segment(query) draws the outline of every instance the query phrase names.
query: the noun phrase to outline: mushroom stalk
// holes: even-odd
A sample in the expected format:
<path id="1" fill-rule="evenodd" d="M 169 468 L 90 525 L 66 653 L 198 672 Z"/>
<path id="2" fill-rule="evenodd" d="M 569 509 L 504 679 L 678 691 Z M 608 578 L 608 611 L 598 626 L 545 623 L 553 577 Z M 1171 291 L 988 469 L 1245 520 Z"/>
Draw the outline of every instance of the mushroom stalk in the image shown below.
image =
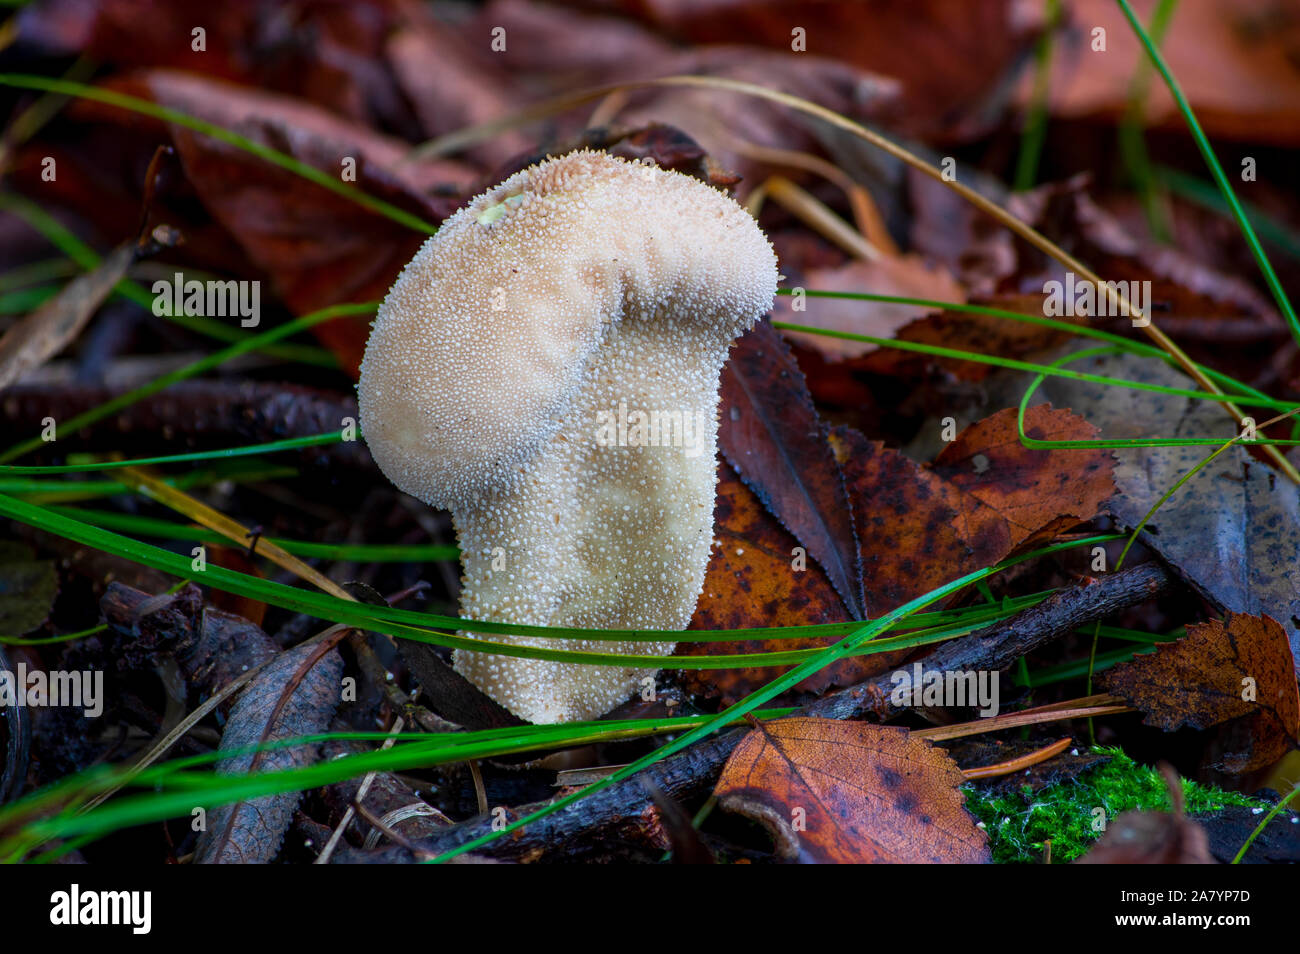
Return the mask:
<path id="1" fill-rule="evenodd" d="M 777 285 L 773 249 L 751 217 L 723 193 L 685 176 L 584 151 L 529 167 L 477 198 L 450 218 L 404 270 L 377 315 L 362 366 L 359 394 L 362 429 L 378 463 L 394 484 L 433 505 L 451 509 L 463 557 L 461 615 L 471 619 L 602 629 L 685 629 L 701 592 L 712 542 L 719 374 L 733 340 L 769 308 Z M 588 666 L 456 651 L 455 667 L 490 696 L 529 722 L 558 722 L 598 717 L 629 697 L 655 671 L 645 668 Z M 512 643 L 604 652 L 667 653 L 675 645 L 492 636 Z"/>

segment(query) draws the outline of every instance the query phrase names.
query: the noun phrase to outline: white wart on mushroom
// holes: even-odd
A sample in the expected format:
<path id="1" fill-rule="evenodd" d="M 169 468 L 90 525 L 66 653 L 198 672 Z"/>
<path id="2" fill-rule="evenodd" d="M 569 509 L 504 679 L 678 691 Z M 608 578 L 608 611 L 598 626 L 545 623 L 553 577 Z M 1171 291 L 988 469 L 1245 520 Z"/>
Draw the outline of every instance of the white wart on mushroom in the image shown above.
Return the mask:
<path id="1" fill-rule="evenodd" d="M 403 271 L 377 313 L 361 369 L 359 400 L 363 433 L 381 469 L 398 487 L 434 506 L 451 510 L 462 553 L 461 615 L 473 619 L 596 629 L 684 629 L 702 589 L 712 541 L 719 375 L 732 341 L 770 308 L 778 278 L 774 250 L 750 215 L 725 194 L 687 176 L 585 150 L 533 165 L 479 196 L 448 219 Z M 598 717 L 628 698 L 654 670 L 629 666 L 586 666 L 457 650 L 455 667 L 490 696 L 529 722 L 559 722 Z M 490 636 L 511 643 L 602 652 L 669 653 L 674 645 Z M 635 428 L 655 413 L 666 426 L 656 435 Z"/>

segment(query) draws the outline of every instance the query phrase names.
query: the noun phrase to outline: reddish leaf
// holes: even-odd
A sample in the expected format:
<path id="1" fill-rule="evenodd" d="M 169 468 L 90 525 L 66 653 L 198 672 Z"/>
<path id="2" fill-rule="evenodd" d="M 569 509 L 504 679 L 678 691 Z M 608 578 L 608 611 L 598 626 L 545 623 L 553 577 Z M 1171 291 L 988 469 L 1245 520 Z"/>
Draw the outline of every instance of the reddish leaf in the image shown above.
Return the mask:
<path id="1" fill-rule="evenodd" d="M 833 428 L 828 440 L 842 468 L 857 527 L 869 616 L 877 616 L 961 575 L 991 564 L 1070 525 L 1092 519 L 1112 492 L 1110 454 L 1103 450 L 1028 450 L 1016 438 L 1015 411 L 1005 410 L 963 431 L 931 467 L 923 466 L 849 428 Z M 800 542 L 781 528 L 750 492 L 723 469 L 714 518 L 718 543 L 691 628 L 710 629 L 795 625 L 840 621 L 849 618 L 817 565 L 800 572 L 792 569 L 792 550 Z M 782 670 L 769 668 L 752 670 L 691 671 L 682 678 L 691 692 L 721 696 L 728 704 L 771 681 Z M 894 667 L 907 651 L 843 659 L 800 684 L 799 689 L 814 691 L 858 681 Z M 1085 439 L 1095 434 L 1088 424 L 1068 412 L 1040 405 L 1027 413 L 1026 432 L 1041 439 Z M 771 651 L 830 645 L 836 638 L 681 645 L 686 654 Z"/>
<path id="2" fill-rule="evenodd" d="M 1113 455 L 1106 449 L 1031 449 L 1023 445 L 1018 434 L 1016 409 L 1006 409 L 968 427 L 938 455 L 932 469 L 981 503 L 978 516 L 971 507 L 965 520 L 972 527 L 986 525 L 985 510 L 993 512 L 1005 523 L 1008 542 L 988 562 L 1000 560 L 1012 552 L 1051 537 L 1064 528 L 1092 519 L 1113 492 Z M 1082 440 L 1096 438 L 1096 430 L 1087 421 L 1068 412 L 1041 405 L 1026 410 L 1024 431 L 1028 437 L 1042 441 Z"/>
<path id="3" fill-rule="evenodd" d="M 987 566 L 1066 527 L 1092 519 L 1113 492 L 1111 454 L 1103 449 L 1032 450 L 1023 446 L 1017 437 L 1015 409 L 1003 410 L 961 432 L 928 468 L 848 428 L 836 428 L 831 437 L 856 509 L 869 612 L 876 616 L 963 574 Z M 1026 412 L 1026 434 L 1039 439 L 1086 439 L 1096 435 L 1091 425 L 1069 412 L 1040 405 Z"/>
<path id="4" fill-rule="evenodd" d="M 168 127 L 185 172 L 208 210 L 239 243 L 252 262 L 271 276 L 277 293 L 294 312 L 301 314 L 336 303 L 380 299 L 427 235 L 393 221 L 246 152 L 178 126 Z M 242 135 L 290 154 L 332 176 L 341 174 L 345 158 L 355 160 L 357 189 L 436 224 L 458 204 L 457 198 L 429 198 L 424 191 L 446 174 L 466 183 L 469 177 L 452 164 L 397 166 L 406 150 L 400 144 L 300 102 L 199 77 L 165 71 L 151 71 L 107 84 L 111 87 L 240 131 Z M 365 318 L 319 325 L 316 331 L 350 369 L 358 365 L 368 330 Z"/>
<path id="5" fill-rule="evenodd" d="M 725 808 L 758 820 L 772 833 L 779 855 L 787 860 L 811 863 L 988 863 L 989 857 L 985 836 L 965 810 L 961 786 L 964 774 L 944 751 L 900 728 L 826 719 L 796 718 L 767 723 L 749 734 L 731 755 L 713 792 Z"/>
<path id="6" fill-rule="evenodd" d="M 1159 46 L 1199 121 L 1211 139 L 1222 138 L 1295 144 L 1300 130 L 1300 79 L 1295 66 L 1295 50 L 1300 34 L 1293 7 L 1270 0 L 1200 0 L 1180 6 Z M 1118 120 L 1127 108 L 1132 92 L 1132 76 L 1146 55 L 1120 7 L 1111 0 L 1073 0 L 1071 17 L 1077 31 L 1073 55 L 1052 58 L 1051 112 L 1056 117 Z M 1186 123 L 1163 82 L 1151 82 L 1145 121 L 1154 128 L 1186 131 Z M 1092 30 L 1105 30 L 1106 52 L 1091 51 Z M 1153 3 L 1135 4 L 1137 15 L 1148 25 Z M 1021 97 L 1028 99 L 1032 80 L 1026 76 Z"/>
<path id="7" fill-rule="evenodd" d="M 1217 767 L 1234 775 L 1270 765 L 1300 740 L 1300 702 L 1290 644 L 1283 628 L 1270 617 L 1228 613 L 1225 620 L 1189 625 L 1185 638 L 1158 646 L 1154 653 L 1137 657 L 1100 675 L 1101 686 L 1143 712 L 1145 723 L 1170 731 L 1186 726 L 1205 729 L 1233 719 L 1243 723 L 1231 736 Z"/>
<path id="8" fill-rule="evenodd" d="M 864 616 L 861 567 L 850 504 L 845 491 L 843 475 L 826 440 L 825 427 L 817 413 L 803 377 L 787 345 L 770 324 L 764 320 L 735 344 L 721 379 L 722 407 L 719 443 L 723 453 L 747 485 L 826 572 L 854 619 Z"/>
<path id="9" fill-rule="evenodd" d="M 700 43 L 748 43 L 790 52 L 792 25 L 805 27 L 809 53 L 874 70 L 901 80 L 904 92 L 903 129 L 916 136 L 927 132 L 949 138 L 964 131 L 957 129 L 959 117 L 970 115 L 976 124 L 988 121 L 978 110 L 1020 59 L 1042 25 L 1041 8 L 999 0 L 955 4 L 947 0 L 929 0 L 808 3 L 804 0 L 640 0 L 623 2 L 631 11 L 672 29 L 675 35 Z"/>
<path id="10" fill-rule="evenodd" d="M 721 467 L 715 511 L 715 547 L 690 629 L 727 629 L 843 622 L 851 618 L 818 564 L 807 561 L 805 570 L 796 569 L 794 552 L 799 542 L 782 528 L 748 488 L 726 467 Z M 728 705 L 779 676 L 784 668 L 768 667 L 756 669 L 682 671 L 681 682 L 691 692 L 720 697 Z M 818 640 L 785 640 L 679 644 L 677 652 L 687 655 L 773 651 L 821 647 L 834 643 L 835 637 Z M 865 675 L 861 660 L 845 659 L 817 674 L 798 688 L 817 691 L 842 681 L 855 681 Z"/>
<path id="11" fill-rule="evenodd" d="M 966 291 L 943 266 L 932 266 L 913 254 L 894 257 L 883 257 L 873 262 L 855 261 L 837 268 L 809 270 L 799 284 L 820 291 L 861 292 L 960 303 L 966 302 Z M 777 300 L 774 317 L 779 320 L 820 328 L 883 338 L 892 338 L 899 329 L 931 310 L 922 306 L 849 299 L 809 299 L 806 311 L 794 311 L 792 298 L 783 296 Z M 799 332 L 788 332 L 797 343 L 823 352 L 831 358 L 853 358 L 876 351 L 878 345 Z"/>

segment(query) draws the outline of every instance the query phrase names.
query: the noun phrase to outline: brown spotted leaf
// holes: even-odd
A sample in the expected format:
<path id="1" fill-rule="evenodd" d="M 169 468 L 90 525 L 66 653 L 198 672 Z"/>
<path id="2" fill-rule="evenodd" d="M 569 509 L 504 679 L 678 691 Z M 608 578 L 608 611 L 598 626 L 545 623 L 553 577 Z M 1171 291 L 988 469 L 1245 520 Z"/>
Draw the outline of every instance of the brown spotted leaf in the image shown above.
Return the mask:
<path id="1" fill-rule="evenodd" d="M 1006 409 L 964 430 L 942 451 L 932 466 L 923 466 L 849 428 L 835 428 L 831 437 L 855 506 L 870 614 L 879 615 L 959 576 L 990 565 L 1069 526 L 1092 519 L 1113 492 L 1110 452 L 1096 449 L 1034 450 L 1022 446 L 1017 435 L 1015 409 Z M 1088 439 L 1096 434 L 1089 424 L 1068 411 L 1039 406 L 1026 413 L 1026 434 L 1039 439 Z"/>
<path id="2" fill-rule="evenodd" d="M 900 728 L 837 720 L 794 718 L 767 723 L 749 734 L 731 755 L 713 792 L 725 808 L 760 821 L 772 834 L 781 858 L 807 863 L 984 863 L 990 860 L 985 836 L 964 808 L 962 772 L 944 751 Z"/>
<path id="3" fill-rule="evenodd" d="M 715 542 L 703 589 L 689 629 L 730 629 L 843 622 L 851 618 L 819 565 L 795 554 L 799 542 L 783 528 L 727 466 L 720 467 L 715 510 Z M 720 697 L 726 705 L 744 697 L 783 673 L 784 666 L 749 669 L 685 670 L 681 681 L 690 692 Z M 775 651 L 823 647 L 836 642 L 836 638 L 679 644 L 677 652 L 686 655 Z M 830 685 L 863 678 L 860 661 L 849 658 L 826 668 L 799 687 L 819 691 Z"/>
<path id="4" fill-rule="evenodd" d="M 1049 538 L 1060 530 L 1092 518 L 1114 491 L 1112 454 L 1106 449 L 1031 449 L 1022 444 L 1018 434 L 1016 409 L 1005 409 L 965 429 L 938 455 L 932 468 L 1005 522 L 1008 548 L 992 558 L 996 561 L 1027 545 Z M 1095 439 L 1096 431 L 1087 421 L 1067 411 L 1039 405 L 1026 411 L 1024 434 L 1041 442 Z M 970 525 L 985 524 L 989 517 L 971 507 Z"/>
<path id="5" fill-rule="evenodd" d="M 1170 731 L 1186 726 L 1204 729 L 1234 720 L 1233 729 L 1220 737 L 1217 768 L 1235 775 L 1272 764 L 1300 739 L 1300 702 L 1290 644 L 1283 628 L 1271 617 L 1228 613 L 1225 620 L 1189 625 L 1185 638 L 1158 646 L 1154 653 L 1139 656 L 1101 675 L 1101 686 L 1143 712 L 1145 723 Z"/>
<path id="6" fill-rule="evenodd" d="M 864 611 L 861 567 L 850 504 L 840 468 L 825 438 L 826 434 L 798 365 L 781 335 L 764 320 L 736 343 L 721 378 L 722 410 L 718 444 L 736 472 L 824 570 L 854 618 L 862 618 Z"/>
<path id="7" fill-rule="evenodd" d="M 870 616 L 877 616 L 966 573 L 989 565 L 1067 526 L 1092 519 L 1112 492 L 1110 454 L 1103 450 L 1028 450 L 1016 437 L 1015 412 L 1008 409 L 964 430 L 929 468 L 846 427 L 833 428 L 828 440 L 841 466 L 854 513 Z M 802 571 L 793 549 L 801 543 L 780 527 L 749 490 L 722 468 L 715 515 L 716 547 L 691 629 L 720 629 L 840 622 L 849 618 L 817 564 L 805 560 Z M 696 670 L 683 675 L 688 690 L 733 702 L 779 676 L 779 668 L 744 670 Z M 843 658 L 800 684 L 799 689 L 816 691 L 865 679 L 894 667 L 907 651 Z M 1086 439 L 1095 434 L 1088 424 L 1067 411 L 1041 407 L 1027 413 L 1026 432 L 1041 439 Z M 831 645 L 838 637 L 815 640 L 681 644 L 685 654 L 773 651 Z"/>

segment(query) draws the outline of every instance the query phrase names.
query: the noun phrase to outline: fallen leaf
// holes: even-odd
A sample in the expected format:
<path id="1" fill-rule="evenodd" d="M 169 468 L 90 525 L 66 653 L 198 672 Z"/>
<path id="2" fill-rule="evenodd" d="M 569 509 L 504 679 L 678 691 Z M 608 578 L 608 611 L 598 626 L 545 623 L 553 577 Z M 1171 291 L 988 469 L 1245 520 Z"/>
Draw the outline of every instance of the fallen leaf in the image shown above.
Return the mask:
<path id="1" fill-rule="evenodd" d="M 1144 713 L 1144 723 L 1170 731 L 1186 726 L 1203 730 L 1234 719 L 1243 721 L 1229 736 L 1220 736 L 1214 769 L 1235 775 L 1272 765 L 1300 740 L 1300 699 L 1290 645 L 1282 627 L 1271 618 L 1229 613 L 1226 620 L 1188 625 L 1186 637 L 1158 646 L 1153 654 L 1141 655 L 1100 675 L 1100 685 Z"/>
<path id="2" fill-rule="evenodd" d="M 1216 605 L 1235 613 L 1272 617 L 1287 630 L 1293 657 L 1300 654 L 1300 552 L 1295 543 L 1300 521 L 1300 488 L 1251 455 L 1247 449 L 1236 445 L 1191 477 L 1157 510 L 1141 540 Z M 1217 403 L 1146 391 L 1053 378 L 1039 392 L 1054 403 L 1067 403 L 1096 427 L 1104 439 L 1163 438 L 1216 438 L 1227 442 L 1239 433 L 1239 426 Z M 1218 448 L 1203 446 L 1123 448 L 1116 451 L 1115 481 L 1118 491 L 1109 507 L 1125 526 L 1136 527 L 1168 489 Z M 1157 360 L 1121 355 L 1086 358 L 1069 364 L 1072 370 L 1184 389 L 1195 388 L 1194 382 Z"/>
<path id="3" fill-rule="evenodd" d="M 1273 0 L 1202 0 L 1178 6 L 1159 48 L 1208 137 L 1294 145 L 1300 132 L 1300 73 L 1295 64 L 1300 43 L 1300 20 L 1293 5 Z M 1071 33 L 1057 42 L 1059 49 L 1052 62 L 1050 109 L 1054 118 L 1114 121 L 1122 116 L 1130 98 L 1132 77 L 1147 55 L 1120 8 L 1111 0 L 1075 0 L 1070 5 Z M 1186 132 L 1186 123 L 1158 75 L 1151 81 L 1146 113 L 1148 125 L 1157 129 Z M 1153 0 L 1134 0 L 1133 10 L 1144 25 L 1151 23 Z M 1104 30 L 1105 52 L 1091 49 L 1093 30 Z M 1021 101 L 1027 103 L 1033 78 L 1026 76 L 1020 91 Z"/>
<path id="4" fill-rule="evenodd" d="M 300 667 L 320 647 L 305 644 L 280 654 L 239 694 L 222 736 L 221 751 L 231 752 L 217 763 L 217 773 L 228 775 L 276 771 L 309 765 L 316 760 L 317 745 L 297 745 L 254 753 L 245 751 L 264 741 L 275 741 L 324 732 L 339 703 L 343 661 L 336 649 L 329 649 L 295 686 L 294 679 Z M 195 854 L 195 863 L 270 863 L 276 856 L 303 793 L 291 791 L 210 808 Z"/>
<path id="5" fill-rule="evenodd" d="M 801 570 L 795 549 L 799 544 L 762 505 L 754 493 L 725 466 L 720 468 L 715 509 L 715 542 L 702 591 L 689 629 L 728 629 L 844 622 L 851 618 L 819 564 L 805 560 Z M 692 693 L 720 697 L 725 705 L 734 702 L 782 674 L 784 666 L 744 669 L 682 670 L 681 683 Z M 691 655 L 777 651 L 824 647 L 838 641 L 833 636 L 821 639 L 797 639 L 706 643 L 682 642 L 676 652 Z M 863 658 L 849 657 L 827 667 L 796 688 L 819 692 L 827 686 L 864 678 Z"/>
<path id="6" fill-rule="evenodd" d="M 896 340 L 930 345 L 1004 358 L 1024 360 L 1034 353 L 1060 345 L 1070 338 L 1069 332 L 1000 317 L 952 311 L 942 311 L 920 317 L 897 329 L 893 336 Z M 855 371 L 903 377 L 923 377 L 928 367 L 933 366 L 961 381 L 981 381 L 996 370 L 994 366 L 976 361 L 945 358 L 888 348 L 882 348 L 847 364 Z M 1043 296 L 1001 294 L 973 301 L 978 305 L 1041 316 L 1043 308 Z"/>
<path id="7" fill-rule="evenodd" d="M 782 859 L 807 863 L 988 863 L 987 839 L 964 808 L 962 772 L 944 751 L 900 728 L 837 720 L 794 718 L 767 723 L 749 733 L 729 758 L 713 793 L 723 807 L 759 821 L 771 832 Z"/>
<path id="8" fill-rule="evenodd" d="M 799 368 L 782 336 L 763 320 L 735 344 L 721 377 L 722 406 L 718 445 L 737 473 L 767 508 L 824 569 L 854 619 L 864 617 L 861 565 L 850 504 L 839 465 L 826 441 L 826 429 L 817 412 Z"/>
<path id="9" fill-rule="evenodd" d="M 961 575 L 996 562 L 1071 525 L 1092 519 L 1113 491 L 1110 456 L 1106 451 L 1035 451 L 1022 447 L 1016 434 L 1014 410 L 1007 409 L 960 433 L 932 466 L 923 466 L 845 426 L 831 429 L 828 441 L 841 467 L 852 506 L 865 583 L 868 616 L 878 616 Z M 691 629 L 721 629 L 842 622 L 850 618 L 818 565 L 809 562 L 801 571 L 796 548 L 802 542 L 783 529 L 747 488 L 722 469 L 715 512 L 715 549 Z M 733 702 L 777 677 L 782 669 L 690 670 L 681 677 L 688 690 Z M 908 650 L 843 658 L 798 685 L 799 690 L 816 692 L 868 678 L 899 664 Z M 829 645 L 843 637 L 816 639 L 681 644 L 678 651 L 689 655 L 805 649 Z M 1088 438 L 1095 433 L 1085 422 L 1066 411 L 1038 408 L 1027 416 L 1026 429 L 1030 436 Z"/>
<path id="10" fill-rule="evenodd" d="M 1044 25 L 1040 7 L 1017 4 L 1004 0 L 959 5 L 943 0 L 824 2 L 812 4 L 798 0 L 635 0 L 623 0 L 629 12 L 670 30 L 673 35 L 698 43 L 742 43 L 790 52 L 793 26 L 805 28 L 808 54 L 848 63 L 899 79 L 903 90 L 901 125 L 908 135 L 953 138 L 970 135 L 990 122 L 987 100 L 998 97 L 999 89 Z"/>
<path id="11" fill-rule="evenodd" d="M 210 214 L 219 221 L 256 266 L 271 276 L 277 295 L 298 315 L 334 304 L 380 299 L 428 235 L 372 211 L 247 152 L 174 124 L 167 126 L 186 176 Z M 275 148 L 333 176 L 340 175 L 349 159 L 355 164 L 355 188 L 436 225 L 460 203 L 458 195 L 429 196 L 426 191 L 443 184 L 467 185 L 473 174 L 453 163 L 401 163 L 408 150 L 405 145 L 298 101 L 197 76 L 154 69 L 114 80 L 103 85 L 235 130 L 251 140 Z M 368 332 L 368 318 L 340 319 L 316 326 L 312 331 L 339 356 L 344 367 L 356 371 Z M 123 122 L 121 111 L 82 104 L 79 111 Z"/>
<path id="12" fill-rule="evenodd" d="M 127 242 L 114 249 L 93 269 L 75 277 L 52 298 L 8 329 L 0 340 L 0 390 L 6 388 L 22 375 L 60 352 L 77 337 L 135 259 L 138 250 L 134 242 Z"/>
<path id="13" fill-rule="evenodd" d="M 877 616 L 958 576 L 991 565 L 1070 526 L 1093 519 L 1113 492 L 1111 456 L 1104 450 L 1033 450 L 1022 445 L 1017 434 L 1015 409 L 1005 409 L 961 431 L 928 468 L 845 427 L 832 430 L 832 439 L 856 510 L 869 612 Z M 1068 411 L 1039 406 L 1026 414 L 1025 433 L 1038 439 L 1089 439 L 1096 434 L 1090 424 Z"/>
<path id="14" fill-rule="evenodd" d="M 1161 769 L 1169 789 L 1173 809 L 1172 813 L 1133 811 L 1123 813 L 1110 824 L 1101 839 L 1083 856 L 1075 860 L 1074 864 L 1214 864 L 1215 860 L 1210 852 L 1208 837 L 1204 829 L 1184 814 L 1184 800 L 1181 780 L 1168 764 L 1162 763 Z"/>
<path id="15" fill-rule="evenodd" d="M 811 269 L 798 284 L 811 289 L 838 292 L 862 292 L 903 297 L 922 298 L 954 303 L 965 303 L 966 291 L 943 266 L 929 265 L 915 255 L 884 256 L 875 261 L 855 261 L 834 269 Z M 892 338 L 900 328 L 933 310 L 922 306 L 861 300 L 818 298 L 805 300 L 806 311 L 794 311 L 792 297 L 779 296 L 772 316 L 775 320 L 881 338 Z M 853 358 L 876 351 L 878 345 L 794 331 L 788 331 L 791 338 L 803 346 L 817 349 L 831 358 Z"/>

